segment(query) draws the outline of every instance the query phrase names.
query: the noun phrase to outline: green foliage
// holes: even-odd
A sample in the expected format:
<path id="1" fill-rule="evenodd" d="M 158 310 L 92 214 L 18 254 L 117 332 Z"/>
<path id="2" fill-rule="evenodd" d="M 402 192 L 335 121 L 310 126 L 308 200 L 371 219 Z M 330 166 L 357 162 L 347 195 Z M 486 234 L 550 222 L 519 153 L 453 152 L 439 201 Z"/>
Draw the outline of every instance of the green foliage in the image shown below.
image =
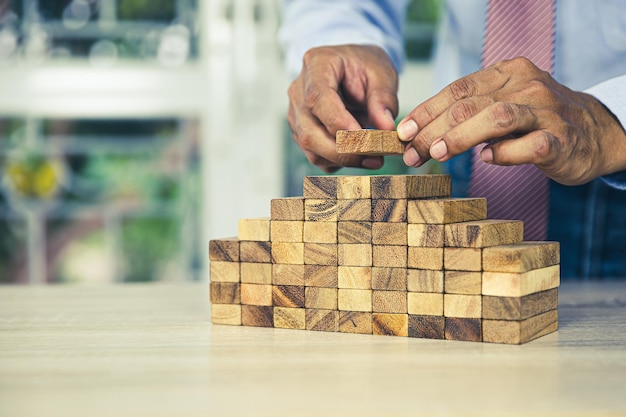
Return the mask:
<path id="1" fill-rule="evenodd" d="M 148 20 L 165 22 L 169 22 L 173 20 L 175 16 L 175 0 L 119 0 L 118 5 L 118 18 L 121 20 Z"/>

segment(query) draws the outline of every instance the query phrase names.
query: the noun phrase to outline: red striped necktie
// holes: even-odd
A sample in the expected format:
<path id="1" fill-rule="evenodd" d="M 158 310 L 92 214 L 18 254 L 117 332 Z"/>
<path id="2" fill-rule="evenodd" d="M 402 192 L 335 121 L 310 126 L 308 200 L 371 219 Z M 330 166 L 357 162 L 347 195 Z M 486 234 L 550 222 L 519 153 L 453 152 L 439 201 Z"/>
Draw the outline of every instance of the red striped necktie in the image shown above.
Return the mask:
<path id="1" fill-rule="evenodd" d="M 486 197 L 488 204 L 488 217 L 496 219 L 516 219 L 524 221 L 524 240 L 545 240 L 547 236 L 549 201 L 549 182 L 547 177 L 533 165 L 507 166 L 490 165 L 481 161 L 479 154 L 484 145 L 473 148 L 473 166 L 469 189 L 469 196 Z M 542 70 L 553 73 L 554 31 L 554 23 L 555 9 L 554 0 L 489 0 L 483 57 L 483 68 L 499 61 L 522 56 L 529 59 Z"/>

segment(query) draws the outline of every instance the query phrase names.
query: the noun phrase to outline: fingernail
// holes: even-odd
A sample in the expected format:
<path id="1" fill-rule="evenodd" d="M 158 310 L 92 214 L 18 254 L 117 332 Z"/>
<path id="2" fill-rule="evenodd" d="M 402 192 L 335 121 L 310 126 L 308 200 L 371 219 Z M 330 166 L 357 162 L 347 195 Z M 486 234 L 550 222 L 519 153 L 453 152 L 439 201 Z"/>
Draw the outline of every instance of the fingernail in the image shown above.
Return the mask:
<path id="1" fill-rule="evenodd" d="M 371 158 L 366 158 L 362 160 L 361 165 L 363 168 L 377 170 L 375 169 L 379 169 L 383 166 L 383 162 L 381 159 L 377 158 L 373 158 L 369 157 Z"/>
<path id="2" fill-rule="evenodd" d="M 395 120 L 392 113 L 389 109 L 385 109 L 384 113 L 395 125 Z"/>
<path id="3" fill-rule="evenodd" d="M 439 139 L 432 144 L 430 148 L 430 152 L 431 156 L 435 159 L 440 160 L 446 157 L 448 153 L 447 146 L 444 140 L 443 139 Z"/>
<path id="4" fill-rule="evenodd" d="M 417 134 L 418 130 L 418 126 L 416 122 L 412 119 L 408 119 L 400 124 L 397 130 L 400 140 L 406 141 L 410 140 Z"/>
<path id="5" fill-rule="evenodd" d="M 420 165 L 421 161 L 420 157 L 416 150 L 412 147 L 405 151 L 405 152 L 403 156 L 403 160 L 406 165 L 412 167 L 416 167 Z"/>
<path id="6" fill-rule="evenodd" d="M 490 147 L 486 147 L 481 151 L 480 156 L 481 160 L 487 163 L 492 163 L 493 161 L 493 151 Z"/>

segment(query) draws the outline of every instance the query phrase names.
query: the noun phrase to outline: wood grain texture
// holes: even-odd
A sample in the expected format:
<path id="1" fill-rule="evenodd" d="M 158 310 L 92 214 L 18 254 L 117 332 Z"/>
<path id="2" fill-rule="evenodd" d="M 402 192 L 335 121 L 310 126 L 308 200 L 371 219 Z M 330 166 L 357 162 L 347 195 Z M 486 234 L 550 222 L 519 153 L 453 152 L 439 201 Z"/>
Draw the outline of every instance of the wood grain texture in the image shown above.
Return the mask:
<path id="1" fill-rule="evenodd" d="M 372 290 L 352 289 L 338 289 L 338 310 L 349 311 L 372 312 Z"/>
<path id="2" fill-rule="evenodd" d="M 318 265 L 337 266 L 338 262 L 337 253 L 338 244 L 314 243 L 304 243 L 304 263 L 307 265 Z"/>
<path id="3" fill-rule="evenodd" d="M 449 198 L 447 199 L 413 200 L 408 202 L 408 223 L 434 224 L 445 224 L 487 219 L 487 202 L 485 198 Z"/>
<path id="4" fill-rule="evenodd" d="M 444 293 L 457 294 L 478 295 L 482 294 L 482 273 L 474 271 L 452 271 L 446 270 L 444 273 Z"/>
<path id="5" fill-rule="evenodd" d="M 426 198 L 449 197 L 451 190 L 451 179 L 450 175 L 429 174 L 427 175 L 389 175 L 371 176 L 371 189 L 372 199 L 405 199 Z"/>
<path id="6" fill-rule="evenodd" d="M 407 223 L 402 223 L 372 222 L 372 243 L 376 245 L 401 245 L 406 246 L 408 239 Z"/>
<path id="7" fill-rule="evenodd" d="M 243 326 L 261 327 L 265 327 L 269 328 L 274 326 L 273 315 L 274 308 L 270 306 L 242 305 L 241 308 L 241 321 Z"/>
<path id="8" fill-rule="evenodd" d="M 439 316 L 443 317 L 444 313 L 444 295 L 440 293 L 427 293 L 407 292 L 407 310 L 410 315 L 431 316 Z M 442 326 L 442 335 L 443 333 L 443 324 Z"/>
<path id="9" fill-rule="evenodd" d="M 475 271 L 479 272 L 482 271 L 482 249 L 478 248 L 462 248 L 446 247 L 444 250 L 444 269 L 458 271 Z"/>
<path id="10" fill-rule="evenodd" d="M 482 299 L 481 295 L 448 294 L 444 294 L 444 317 L 471 318 L 482 318 Z"/>
<path id="11" fill-rule="evenodd" d="M 482 330 L 481 319 L 475 318 L 463 318 L 445 317 L 445 326 L 444 330 L 445 334 L 445 339 L 450 340 L 465 341 L 482 342 Z"/>
<path id="12" fill-rule="evenodd" d="M 335 310 L 315 309 L 306 308 L 305 315 L 306 329 L 315 331 L 338 332 L 339 330 L 339 311 Z"/>
<path id="13" fill-rule="evenodd" d="M 399 336 L 404 337 L 408 337 L 408 314 L 382 313 L 372 313 L 372 328 L 374 335 Z"/>
<path id="14" fill-rule="evenodd" d="M 271 220 L 288 221 L 304 221 L 304 197 L 299 196 L 297 197 L 291 197 L 272 199 L 270 204 L 271 217 L 270 215 Z"/>
<path id="15" fill-rule="evenodd" d="M 420 269 L 443 270 L 443 248 L 417 247 L 408 247 L 407 260 L 407 264 L 409 268 Z"/>
<path id="16" fill-rule="evenodd" d="M 273 263 L 284 264 L 291 264 L 300 265 L 304 264 L 304 243 L 292 242 L 282 242 L 272 242 L 271 258 Z"/>
<path id="17" fill-rule="evenodd" d="M 340 221 L 337 225 L 338 243 L 351 243 L 372 244 L 372 222 L 366 221 Z"/>
<path id="18" fill-rule="evenodd" d="M 407 271 L 407 291 L 414 292 L 443 293 L 444 291 L 444 272 L 441 270 L 431 270 L 409 269 Z"/>
<path id="19" fill-rule="evenodd" d="M 211 261 L 209 266 L 210 276 L 210 282 L 240 282 L 240 262 Z"/>
<path id="20" fill-rule="evenodd" d="M 270 225 L 270 240 L 273 242 L 303 242 L 304 221 L 287 221 L 271 220 Z"/>
<path id="21" fill-rule="evenodd" d="M 465 247 L 480 248 L 521 242 L 523 239 L 523 222 L 514 220 L 496 220 L 491 219 L 477 221 L 447 224 L 445 227 L 445 245 L 453 247 Z"/>
<path id="22" fill-rule="evenodd" d="M 379 267 L 407 268 L 407 246 L 387 245 L 372 245 L 373 262 L 373 266 Z"/>
<path id="23" fill-rule="evenodd" d="M 272 264 L 268 263 L 251 263 L 243 262 L 240 264 L 241 274 L 241 283 L 266 284 L 272 284 Z"/>
<path id="24" fill-rule="evenodd" d="M 309 265 L 304 265 L 304 276 L 305 286 L 310 287 L 315 287 L 338 288 L 338 266 Z"/>
<path id="25" fill-rule="evenodd" d="M 210 282 L 210 299 L 211 303 L 218 304 L 240 304 L 241 300 L 240 295 L 240 285 L 242 285 L 238 283 L 224 282 Z"/>
<path id="26" fill-rule="evenodd" d="M 293 329 L 297 329 L 304 330 L 306 327 L 305 310 L 306 309 L 302 308 L 274 307 L 273 320 L 274 318 L 274 327 L 278 328 Z"/>
<path id="27" fill-rule="evenodd" d="M 556 265 L 521 273 L 487 272 L 482 272 L 482 294 L 487 295 L 509 297 L 518 297 L 558 287 L 560 284 L 560 265 Z"/>
<path id="28" fill-rule="evenodd" d="M 337 222 L 304 221 L 304 229 L 303 240 L 307 243 L 337 243 L 337 237 L 338 229 Z"/>
<path id="29" fill-rule="evenodd" d="M 303 194 L 305 199 L 337 199 L 337 176 L 305 176 L 303 183 Z"/>
<path id="30" fill-rule="evenodd" d="M 368 289 L 372 289 L 372 267 L 366 266 L 338 266 L 338 288 Z"/>
<path id="31" fill-rule="evenodd" d="M 407 231 L 407 242 L 409 246 L 422 247 L 443 247 L 445 234 L 443 225 L 431 224 L 408 224 Z"/>
<path id="32" fill-rule="evenodd" d="M 389 313 L 407 313 L 407 291 L 402 291 L 372 290 L 372 312 Z"/>
<path id="33" fill-rule="evenodd" d="M 305 221 L 332 222 L 338 222 L 338 200 L 328 199 L 305 199 Z"/>
<path id="34" fill-rule="evenodd" d="M 250 262 L 267 263 L 271 263 L 272 260 L 271 255 L 271 242 L 259 241 L 240 241 L 240 258 L 241 262 Z"/>
<path id="35" fill-rule="evenodd" d="M 444 330 L 445 326 L 445 320 L 443 316 L 417 315 L 409 314 L 408 319 L 408 336 L 416 338 L 439 339 L 445 339 L 445 334 Z"/>
<path id="36" fill-rule="evenodd" d="M 558 288 L 548 290 L 531 294 L 521 297 L 511 297 L 483 296 L 483 318 L 497 320 L 523 320 L 544 313 L 548 311 L 557 309 L 558 305 Z"/>
<path id="37" fill-rule="evenodd" d="M 337 180 L 337 199 L 371 199 L 371 194 L 370 181 L 369 176 L 339 176 Z"/>
<path id="38" fill-rule="evenodd" d="M 372 313 L 365 312 L 345 311 L 339 311 L 339 332 L 345 333 L 364 334 L 372 334 Z"/>
<path id="39" fill-rule="evenodd" d="M 338 255 L 338 262 L 340 266 L 372 266 L 372 245 L 366 244 L 358 244 L 342 243 L 337 245 Z"/>
<path id="40" fill-rule="evenodd" d="M 249 305 L 266 306 L 272 306 L 272 285 L 251 284 L 241 283 L 241 304 Z"/>
<path id="41" fill-rule="evenodd" d="M 405 223 L 407 220 L 407 199 L 371 199 L 371 217 L 372 221 L 378 222 L 401 223 Z"/>
<path id="42" fill-rule="evenodd" d="M 238 223 L 238 239 L 241 241 L 270 241 L 270 217 L 263 217 L 261 218 L 240 219 Z"/>
<path id="43" fill-rule="evenodd" d="M 379 267 L 373 267 L 371 271 L 371 288 L 376 289 L 396 291 L 407 291 L 407 268 Z"/>
<path id="44" fill-rule="evenodd" d="M 336 288 L 308 287 L 305 288 L 305 307 L 308 309 L 313 309 L 338 310 L 338 293 Z"/>
<path id="45" fill-rule="evenodd" d="M 235 237 L 230 238 L 214 239 L 209 241 L 209 261 L 218 261 L 239 262 L 239 239 Z"/>
<path id="46" fill-rule="evenodd" d="M 211 322 L 214 324 L 228 325 L 232 325 L 237 326 L 242 324 L 242 314 L 241 305 L 237 304 L 211 304 Z"/>
<path id="47" fill-rule="evenodd" d="M 273 306 L 281 307 L 304 308 L 305 306 L 305 286 L 281 285 L 274 285 L 271 289 L 271 300 Z"/>
<path id="48" fill-rule="evenodd" d="M 558 328 L 558 314 L 557 310 L 553 310 L 519 321 L 489 320 L 483 320 L 483 341 L 491 343 L 514 344 L 522 344 L 556 331 Z"/>
<path id="49" fill-rule="evenodd" d="M 305 285 L 305 266 L 303 265 L 277 264 L 275 262 L 272 266 L 272 285 Z"/>
<path id="50" fill-rule="evenodd" d="M 372 200 L 368 199 L 350 199 L 346 200 L 338 200 L 338 221 L 365 221 L 372 222 Z"/>
<path id="51" fill-rule="evenodd" d="M 554 265 L 559 264 L 560 260 L 560 247 L 559 242 L 535 242 L 527 241 L 516 244 L 506 245 L 501 245 L 484 249 L 483 254 L 483 267 L 484 271 L 501 272 L 521 273 Z"/>
<path id="52" fill-rule="evenodd" d="M 338 154 L 376 155 L 380 156 L 387 155 L 402 155 L 406 145 L 399 139 L 396 131 L 362 129 L 360 130 L 338 130 L 336 134 L 336 150 Z"/>

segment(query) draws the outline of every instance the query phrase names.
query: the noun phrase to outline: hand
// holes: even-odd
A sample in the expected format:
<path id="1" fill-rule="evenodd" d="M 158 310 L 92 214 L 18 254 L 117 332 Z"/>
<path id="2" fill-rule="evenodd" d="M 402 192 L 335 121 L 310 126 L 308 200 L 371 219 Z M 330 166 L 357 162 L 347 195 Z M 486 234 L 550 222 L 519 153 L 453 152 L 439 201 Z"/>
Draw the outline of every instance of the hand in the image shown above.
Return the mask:
<path id="1" fill-rule="evenodd" d="M 398 112 L 397 93 L 397 73 L 386 53 L 380 47 L 363 45 L 347 45 L 309 49 L 304 58 L 302 72 L 289 88 L 289 103 L 288 119 L 293 135 L 293 139 L 304 152 L 310 162 L 327 172 L 333 172 L 344 166 L 378 169 L 384 164 L 383 157 L 368 157 L 353 155 L 337 155 L 335 148 L 335 137 L 337 130 L 361 129 L 362 127 L 372 127 L 385 130 L 393 130 L 395 126 L 394 119 Z"/>
<path id="2" fill-rule="evenodd" d="M 408 166 L 419 166 L 431 157 L 439 161 L 445 161 L 483 142 L 487 143 L 480 155 L 484 162 L 502 165 L 534 164 L 549 177 L 562 184 L 571 185 L 583 184 L 600 176 L 626 169 L 626 132 L 614 115 L 592 96 L 571 90 L 555 81 L 548 73 L 540 70 L 524 57 L 503 61 L 454 82 L 433 97 L 416 107 L 398 126 L 399 139 L 412 142 L 403 156 Z"/>

